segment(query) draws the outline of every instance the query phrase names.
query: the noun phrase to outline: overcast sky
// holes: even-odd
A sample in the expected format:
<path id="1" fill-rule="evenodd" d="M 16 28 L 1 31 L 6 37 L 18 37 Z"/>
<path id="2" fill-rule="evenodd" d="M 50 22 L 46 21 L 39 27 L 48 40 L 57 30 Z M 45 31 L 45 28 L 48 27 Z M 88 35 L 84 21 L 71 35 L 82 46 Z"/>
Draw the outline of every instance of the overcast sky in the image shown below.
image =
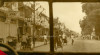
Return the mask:
<path id="1" fill-rule="evenodd" d="M 82 12 L 82 6 L 81 2 L 65 2 L 67 3 L 63 2 L 65 3 L 53 3 L 53 10 L 54 18 L 57 17 L 59 17 L 59 20 L 65 24 L 67 28 L 69 28 L 71 30 L 75 31 L 79 33 L 81 32 L 81 29 L 79 24 L 79 20 L 84 18 L 82 17 L 86 15 L 83 13 Z M 41 6 L 45 8 L 45 12 L 44 12 L 48 17 L 49 15 L 49 10 L 48 3 L 46 2 L 37 2 L 40 3 Z"/>
<path id="2" fill-rule="evenodd" d="M 71 3 L 65 2 L 67 3 L 54 3 L 53 6 L 54 17 L 59 17 L 59 20 L 64 23 L 65 23 L 66 27 L 79 33 L 81 32 L 81 29 L 79 24 L 79 20 L 84 18 L 82 17 L 86 15 L 83 13 L 82 12 L 82 6 L 81 8 L 82 4 L 78 2 L 69 2 Z"/>

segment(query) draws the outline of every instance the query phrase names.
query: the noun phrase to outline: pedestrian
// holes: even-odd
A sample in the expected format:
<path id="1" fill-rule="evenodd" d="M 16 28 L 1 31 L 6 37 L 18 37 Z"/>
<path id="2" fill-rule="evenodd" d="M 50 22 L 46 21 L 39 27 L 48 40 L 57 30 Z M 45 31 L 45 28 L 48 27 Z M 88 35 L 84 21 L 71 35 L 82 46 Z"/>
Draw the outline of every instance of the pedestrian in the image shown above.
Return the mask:
<path id="1" fill-rule="evenodd" d="M 23 34 L 22 39 L 22 44 L 24 50 L 27 46 L 27 42 L 28 34 Z"/>
<path id="2" fill-rule="evenodd" d="M 72 33 L 71 37 L 72 41 L 72 46 L 74 42 L 74 35 Z"/>
<path id="3" fill-rule="evenodd" d="M 31 36 L 28 36 L 27 41 L 27 48 L 30 48 L 31 50 Z"/>
<path id="4" fill-rule="evenodd" d="M 47 43 L 47 35 L 45 33 L 43 37 L 44 37 L 44 45 L 48 44 Z"/>
<path id="5" fill-rule="evenodd" d="M 67 35 L 63 34 L 62 39 L 63 44 L 66 43 L 67 44 L 66 36 Z"/>

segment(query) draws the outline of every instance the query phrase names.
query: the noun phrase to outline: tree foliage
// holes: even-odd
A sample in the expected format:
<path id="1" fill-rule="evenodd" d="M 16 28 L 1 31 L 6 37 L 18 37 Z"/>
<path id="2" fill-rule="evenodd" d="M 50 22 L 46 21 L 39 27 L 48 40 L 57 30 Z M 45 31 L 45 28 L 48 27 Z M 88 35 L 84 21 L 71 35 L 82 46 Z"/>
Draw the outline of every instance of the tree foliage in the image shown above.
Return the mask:
<path id="1" fill-rule="evenodd" d="M 100 3 L 98 2 L 94 2 L 96 3 L 82 3 L 82 11 L 86 14 L 86 18 L 81 21 L 80 22 L 80 26 L 82 30 L 83 33 L 88 34 L 89 34 L 89 32 L 91 33 L 92 32 L 92 28 L 96 27 L 95 28 L 95 32 L 97 36 L 98 34 L 100 36 L 99 32 L 100 34 Z M 88 33 L 86 33 L 87 31 Z"/>
<path id="2" fill-rule="evenodd" d="M 80 21 L 80 26 L 82 31 L 81 32 L 82 35 L 90 35 L 92 32 L 92 25 L 89 21 L 88 23 L 89 19 L 88 21 L 87 17 L 84 17 L 84 19 Z"/>

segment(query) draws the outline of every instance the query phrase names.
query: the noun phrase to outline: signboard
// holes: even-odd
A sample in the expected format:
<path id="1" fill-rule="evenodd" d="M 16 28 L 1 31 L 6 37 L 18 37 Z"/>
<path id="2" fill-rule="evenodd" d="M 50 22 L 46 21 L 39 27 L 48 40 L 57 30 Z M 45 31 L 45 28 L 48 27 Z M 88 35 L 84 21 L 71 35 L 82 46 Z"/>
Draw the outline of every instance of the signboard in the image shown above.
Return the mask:
<path id="1" fill-rule="evenodd" d="M 11 18 L 16 18 L 20 16 L 20 13 L 17 11 L 9 11 L 7 15 L 7 17 L 13 19 Z"/>

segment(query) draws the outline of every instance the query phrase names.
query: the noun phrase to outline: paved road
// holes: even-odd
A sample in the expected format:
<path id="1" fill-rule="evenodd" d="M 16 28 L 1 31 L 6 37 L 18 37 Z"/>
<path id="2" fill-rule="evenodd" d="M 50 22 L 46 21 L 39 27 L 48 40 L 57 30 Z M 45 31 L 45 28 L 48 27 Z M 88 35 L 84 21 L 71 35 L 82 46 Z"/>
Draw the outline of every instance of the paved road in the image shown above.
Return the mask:
<path id="1" fill-rule="evenodd" d="M 57 52 L 100 52 L 100 41 L 96 40 L 83 40 L 75 39 L 74 45 L 71 45 L 71 39 L 69 39 L 68 42 L 67 46 L 66 44 L 64 44 L 63 49 L 63 50 L 60 48 L 57 49 Z M 50 47 L 49 49 L 49 44 L 47 45 L 41 46 L 39 47 L 34 49 L 34 51 L 44 51 L 42 52 L 46 51 L 49 51 Z"/>
<path id="2" fill-rule="evenodd" d="M 100 52 L 100 41 L 94 40 L 75 40 L 74 46 L 73 44 L 72 46 L 69 42 L 68 45 L 64 46 L 63 49 L 64 50 L 58 49 L 57 52 Z"/>
<path id="3" fill-rule="evenodd" d="M 74 45 L 71 45 L 71 40 L 69 38 L 67 46 L 66 44 L 64 44 L 63 49 L 63 50 L 60 48 L 57 49 L 57 52 L 100 52 L 100 41 L 96 40 L 81 40 L 75 39 Z M 33 51 L 47 52 L 50 50 L 49 45 L 49 44 L 41 46 L 40 46 L 34 49 Z"/>
<path id="4" fill-rule="evenodd" d="M 100 52 L 100 41 L 96 40 L 83 40 L 75 39 L 75 42 L 73 46 L 71 44 L 71 40 L 69 40 L 68 44 L 63 46 L 63 50 L 60 48 L 57 49 L 57 52 Z M 35 51 L 46 52 L 47 52 L 51 49 L 49 47 L 51 46 L 48 44 L 46 45 L 44 45 L 34 48 L 35 49 L 31 51 L 37 52 Z"/>

